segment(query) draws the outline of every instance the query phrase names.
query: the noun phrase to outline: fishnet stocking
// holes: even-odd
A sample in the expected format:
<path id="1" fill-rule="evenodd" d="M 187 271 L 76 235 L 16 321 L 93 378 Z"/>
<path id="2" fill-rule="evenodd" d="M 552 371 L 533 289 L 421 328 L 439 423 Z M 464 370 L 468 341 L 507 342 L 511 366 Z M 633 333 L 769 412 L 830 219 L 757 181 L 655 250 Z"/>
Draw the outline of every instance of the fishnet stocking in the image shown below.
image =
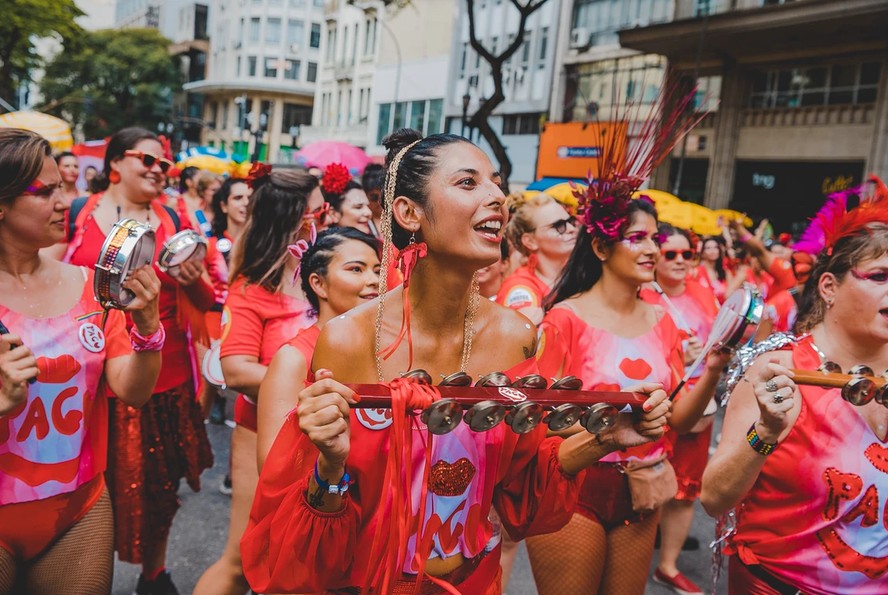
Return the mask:
<path id="1" fill-rule="evenodd" d="M 15 584 L 16 572 L 16 565 L 15 560 L 9 552 L 0 547 L 0 595 L 10 595 Z"/>
<path id="2" fill-rule="evenodd" d="M 69 595 L 92 595 L 110 592 L 113 572 L 113 515 L 109 495 L 106 491 L 90 511 L 45 552 L 28 566 L 23 577 L 25 592 L 36 594 L 65 593 Z"/>
<path id="3" fill-rule="evenodd" d="M 657 514 L 642 521 L 616 527 L 608 532 L 599 523 L 576 513 L 564 528 L 555 533 L 528 538 L 526 542 L 533 575 L 540 595 L 557 595 L 565 593 L 580 593 L 592 595 L 598 593 L 616 593 L 628 595 L 643 594 L 653 553 L 657 522 Z"/>
<path id="4" fill-rule="evenodd" d="M 554 533 L 530 537 L 526 541 L 528 553 L 535 582 L 540 595 L 558 595 L 566 593 L 580 593 L 592 595 L 598 592 L 604 570 L 605 554 L 608 537 L 601 525 L 579 514 L 574 514 L 569 523 L 562 529 Z"/>

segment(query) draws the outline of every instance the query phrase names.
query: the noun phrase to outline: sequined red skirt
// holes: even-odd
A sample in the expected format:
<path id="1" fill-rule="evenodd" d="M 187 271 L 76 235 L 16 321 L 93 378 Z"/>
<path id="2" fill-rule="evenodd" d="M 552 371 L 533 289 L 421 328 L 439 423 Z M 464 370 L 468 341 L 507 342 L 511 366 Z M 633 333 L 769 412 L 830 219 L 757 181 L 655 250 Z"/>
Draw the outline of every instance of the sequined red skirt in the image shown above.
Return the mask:
<path id="1" fill-rule="evenodd" d="M 121 560 L 141 564 L 143 555 L 165 541 L 180 503 L 177 494 L 181 479 L 185 479 L 192 490 L 199 491 L 201 472 L 213 465 L 213 458 L 199 406 L 190 381 L 173 389 L 153 395 L 142 409 L 134 409 L 115 398 L 109 399 L 110 407 L 109 459 L 106 480 L 113 504 L 115 521 L 115 548 Z"/>

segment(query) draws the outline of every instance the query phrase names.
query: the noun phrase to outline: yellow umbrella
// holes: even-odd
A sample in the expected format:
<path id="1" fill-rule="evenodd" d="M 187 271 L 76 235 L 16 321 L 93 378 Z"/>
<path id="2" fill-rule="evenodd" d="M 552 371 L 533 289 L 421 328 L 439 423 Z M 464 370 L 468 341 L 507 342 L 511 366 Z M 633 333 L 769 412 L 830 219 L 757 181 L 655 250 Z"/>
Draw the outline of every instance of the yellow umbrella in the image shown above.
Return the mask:
<path id="1" fill-rule="evenodd" d="M 73 147 L 73 138 L 69 124 L 63 120 L 43 113 L 30 111 L 18 111 L 0 115 L 0 127 L 25 129 L 38 133 L 49 141 L 53 151 L 58 152 L 69 150 Z"/>
<path id="2" fill-rule="evenodd" d="M 723 218 L 726 222 L 732 220 L 741 220 L 746 227 L 751 227 L 754 223 L 752 219 L 735 210 L 725 209 L 713 210 L 717 217 Z"/>
<path id="3" fill-rule="evenodd" d="M 658 209 L 663 205 L 679 202 L 683 202 L 680 198 L 668 192 L 654 189 L 638 190 L 633 195 L 634 199 L 640 196 L 646 196 L 654 202 Z"/>
<path id="4" fill-rule="evenodd" d="M 545 194 L 550 196 L 566 207 L 573 209 L 577 207 L 578 202 L 576 197 L 573 195 L 574 190 L 569 183 L 558 183 L 542 191 Z M 530 190 L 523 193 L 526 199 L 540 193 L 540 191 Z M 586 185 L 580 184 L 576 184 L 576 188 L 581 191 L 586 190 Z"/>
<path id="5" fill-rule="evenodd" d="M 202 170 L 217 174 L 229 173 L 230 162 L 210 155 L 195 155 L 177 163 L 177 166 L 180 170 L 186 167 L 196 167 Z"/>

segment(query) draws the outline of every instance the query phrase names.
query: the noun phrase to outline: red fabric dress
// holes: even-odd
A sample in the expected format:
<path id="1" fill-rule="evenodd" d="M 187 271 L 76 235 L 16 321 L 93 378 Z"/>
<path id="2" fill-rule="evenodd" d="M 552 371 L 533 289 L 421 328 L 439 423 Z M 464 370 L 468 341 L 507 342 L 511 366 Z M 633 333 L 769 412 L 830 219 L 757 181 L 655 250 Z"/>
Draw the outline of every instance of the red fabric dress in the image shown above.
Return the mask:
<path id="1" fill-rule="evenodd" d="M 801 386 L 801 411 L 789 434 L 767 458 L 755 483 L 737 508 L 737 529 L 726 552 L 737 556 L 733 564 L 759 565 L 772 576 L 807 593 L 818 595 L 837 594 L 873 595 L 888 593 L 888 528 L 885 514 L 888 491 L 888 445 L 875 434 L 855 407 L 841 398 L 840 390 Z M 802 369 L 816 369 L 821 362 L 809 339 L 792 347 L 793 366 Z M 755 585 L 748 573 L 730 577 L 730 593 L 750 593 Z"/>
<path id="2" fill-rule="evenodd" d="M 223 325 L 222 342 L 220 354 L 222 358 L 237 355 L 255 356 L 260 364 L 268 366 L 279 348 L 296 335 L 300 330 L 314 324 L 315 317 L 307 301 L 278 292 L 273 293 L 259 285 L 248 283 L 242 277 L 231 284 L 222 319 Z M 256 402 L 242 393 L 235 404 L 235 421 L 247 429 L 256 432 Z"/>
<path id="3" fill-rule="evenodd" d="M 166 331 L 160 375 L 151 398 L 143 408 L 136 410 L 114 399 L 110 401 L 110 463 L 106 477 L 115 512 L 115 545 L 122 560 L 140 564 L 143 549 L 163 540 L 180 505 L 177 492 L 182 477 L 194 491 L 200 491 L 200 473 L 213 465 L 212 453 L 194 390 L 196 370 L 186 324 L 181 315 L 180 300 L 187 300 L 175 281 L 155 266 L 155 270 L 162 284 L 159 299 L 160 319 Z M 69 247 L 69 262 L 93 269 L 106 237 L 91 214 L 100 197 L 93 196 L 76 218 L 80 225 Z M 155 262 L 166 239 L 176 232 L 174 221 L 158 199 L 150 203 L 150 215 L 156 235 Z M 127 326 L 132 324 L 128 317 Z"/>
<path id="4" fill-rule="evenodd" d="M 541 374 L 547 378 L 559 378 L 570 375 L 580 378 L 586 390 L 618 390 L 644 382 L 659 382 L 668 393 L 683 374 L 682 336 L 670 316 L 663 311 L 656 325 L 640 336 L 632 338 L 619 337 L 599 328 L 588 326 L 566 303 L 550 309 L 540 327 L 542 337 L 537 353 Z M 625 461 L 633 459 L 653 459 L 668 451 L 670 444 L 665 437 L 656 442 L 611 453 L 589 468 L 579 497 L 576 511 L 608 529 L 640 520 L 640 516 L 633 512 L 627 480 L 619 468 Z"/>
<path id="5" fill-rule="evenodd" d="M 775 294 L 766 301 L 766 308 L 765 315 L 773 321 L 772 332 L 790 332 L 796 321 L 798 314 L 798 306 L 795 298 L 793 294 L 790 290 L 781 290 Z"/>
<path id="6" fill-rule="evenodd" d="M 132 353 L 123 315 L 118 311 L 110 312 L 103 331 L 101 327 L 102 312 L 94 297 L 92 273 L 84 270 L 84 284 L 80 300 L 67 312 L 57 316 L 35 319 L 0 306 L 0 318 L 34 352 L 40 373 L 36 382 L 29 386 L 27 399 L 21 406 L 0 418 L 0 546 L 20 561 L 29 561 L 38 555 L 90 510 L 104 490 L 103 472 L 106 468 L 108 449 L 108 396 L 103 388 L 105 361 Z"/>
<path id="7" fill-rule="evenodd" d="M 671 442 L 672 455 L 670 459 L 676 473 L 678 484 L 677 500 L 693 501 L 699 496 L 703 473 L 709 457 L 709 450 L 712 434 L 712 423 L 708 423 L 704 430 L 680 435 L 676 432 L 670 432 L 666 438 Z M 713 322 L 718 312 L 718 303 L 711 290 L 691 280 L 686 280 L 684 293 L 678 296 L 669 296 L 669 301 L 684 321 L 690 328 L 681 330 L 698 338 L 702 343 L 706 342 L 711 331 Z M 662 306 L 667 312 L 671 312 L 662 296 L 655 291 L 643 290 L 641 296 L 645 301 Z M 702 373 L 702 365 L 687 383 L 688 388 L 692 388 Z M 681 324 L 676 316 L 676 323 Z"/>
<path id="8" fill-rule="evenodd" d="M 291 413 L 271 450 L 261 474 L 249 524 L 241 544 L 244 571 L 250 585 L 257 592 L 307 592 L 366 587 L 370 552 L 376 532 L 383 531 L 393 507 L 404 503 L 392 501 L 391 487 L 383 484 L 390 443 L 391 409 L 351 411 L 351 450 L 346 467 L 354 482 L 340 512 L 322 513 L 308 506 L 306 493 L 317 450 L 299 430 L 297 418 Z M 417 504 L 426 455 L 426 443 L 431 442 L 431 465 L 423 527 L 432 537 L 430 558 L 446 558 L 460 553 L 466 560 L 460 568 L 472 569 L 465 580 L 454 581 L 461 593 L 498 593 L 498 538 L 487 516 L 494 505 L 510 535 L 517 539 L 556 530 L 569 521 L 582 476 L 565 476 L 556 457 L 561 438 L 547 438 L 544 424 L 530 433 L 518 436 L 502 423 L 488 432 L 473 432 L 463 423 L 448 435 L 431 437 L 416 416 L 411 422 L 414 439 L 412 491 Z M 411 561 L 416 548 L 415 537 L 410 539 L 407 557 L 402 569 L 410 586 L 417 576 Z M 535 372 L 536 362 L 529 359 L 508 372 L 511 378 Z"/>
<path id="9" fill-rule="evenodd" d="M 535 271 L 537 260 L 535 255 L 531 255 L 527 264 L 518 268 L 504 280 L 497 294 L 496 302 L 507 307 L 517 310 L 528 307 L 541 307 L 544 299 L 551 289 L 536 275 Z"/>

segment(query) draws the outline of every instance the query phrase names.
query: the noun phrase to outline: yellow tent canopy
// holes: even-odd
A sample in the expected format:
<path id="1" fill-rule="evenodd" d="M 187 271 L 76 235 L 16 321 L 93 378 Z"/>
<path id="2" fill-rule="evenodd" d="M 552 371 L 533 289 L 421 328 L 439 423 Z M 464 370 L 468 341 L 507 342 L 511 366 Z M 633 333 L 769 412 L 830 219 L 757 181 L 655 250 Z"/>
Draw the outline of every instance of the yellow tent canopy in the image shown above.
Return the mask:
<path id="1" fill-rule="evenodd" d="M 36 132 L 48 140 L 54 152 L 60 152 L 70 150 L 74 143 L 70 126 L 66 121 L 44 113 L 31 111 L 17 111 L 0 115 L 0 127 L 11 128 L 19 128 Z"/>
<path id="2" fill-rule="evenodd" d="M 656 205 L 659 221 L 667 223 L 684 229 L 688 229 L 700 235 L 721 235 L 723 226 L 719 224 L 720 219 L 725 222 L 732 219 L 742 219 L 745 226 L 751 226 L 753 223 L 751 219 L 736 211 L 727 209 L 713 210 L 698 204 L 684 201 L 672 194 L 664 191 L 653 189 L 637 191 L 634 196 L 648 196 Z"/>

